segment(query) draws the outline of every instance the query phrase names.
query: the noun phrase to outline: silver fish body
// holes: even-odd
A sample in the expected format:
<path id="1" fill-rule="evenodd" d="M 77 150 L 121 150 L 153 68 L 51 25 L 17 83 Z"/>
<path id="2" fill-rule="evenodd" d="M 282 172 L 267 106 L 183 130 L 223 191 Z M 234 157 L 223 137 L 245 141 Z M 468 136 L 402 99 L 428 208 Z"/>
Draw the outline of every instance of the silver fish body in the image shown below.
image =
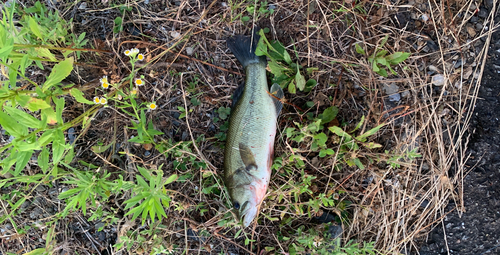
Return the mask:
<path id="1" fill-rule="evenodd" d="M 236 102 L 231 111 L 224 158 L 224 178 L 233 206 L 244 226 L 248 226 L 258 214 L 260 206 L 266 194 L 270 179 L 273 156 L 277 122 L 277 118 L 282 107 L 281 102 L 277 99 L 283 97 L 283 92 L 277 83 L 273 85 L 270 92 L 268 88 L 266 73 L 266 59 L 255 55 L 255 46 L 258 41 L 258 36 L 254 36 L 254 41 L 250 37 L 240 36 L 228 38 L 228 46 L 239 61 L 245 67 L 246 75 L 244 87 L 239 89 L 233 98 Z"/>

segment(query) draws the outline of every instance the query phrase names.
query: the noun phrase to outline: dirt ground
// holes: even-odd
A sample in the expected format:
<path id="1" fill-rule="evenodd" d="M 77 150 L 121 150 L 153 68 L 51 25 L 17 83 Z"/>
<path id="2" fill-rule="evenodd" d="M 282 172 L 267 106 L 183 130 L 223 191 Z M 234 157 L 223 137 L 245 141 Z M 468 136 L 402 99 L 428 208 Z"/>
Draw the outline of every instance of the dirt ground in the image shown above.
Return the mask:
<path id="1" fill-rule="evenodd" d="M 113 244 L 134 237 L 132 254 L 152 254 L 149 247 L 162 245 L 175 254 L 184 252 L 204 254 L 249 254 L 249 250 L 261 254 L 285 253 L 299 241 L 297 230 L 322 232 L 325 222 L 340 224 L 328 231 L 340 233 L 345 240 L 372 241 L 390 254 L 500 254 L 500 74 L 500 33 L 493 34 L 474 114 L 463 140 L 448 138 L 446 132 L 457 134 L 467 109 L 472 95 L 477 72 L 473 74 L 472 63 L 477 64 L 484 41 L 477 37 L 486 33 L 482 26 L 496 1 L 443 1 L 438 4 L 424 1 L 341 1 L 296 1 L 262 4 L 262 12 L 276 10 L 272 15 L 263 15 L 256 25 L 270 28 L 269 38 L 280 40 L 303 67 L 318 67 L 318 71 L 309 76 L 319 82 L 311 93 L 285 94 L 292 104 L 308 108 L 309 116 L 315 116 L 331 105 L 339 106 L 339 115 L 331 124 L 353 130 L 361 118 L 367 118 L 362 129 L 374 128 L 383 119 L 388 125 L 372 139 L 384 148 L 359 151 L 368 168 L 344 167 L 342 171 L 336 171 L 336 161 L 320 157 L 305 144 L 298 145 L 285 134 L 285 129 L 307 119 L 292 106 L 286 105 L 280 118 L 280 133 L 274 154 L 285 162 L 298 148 L 307 165 L 303 170 L 278 168 L 273 174 L 270 193 L 256 227 L 244 233 L 257 240 L 257 245 L 247 245 L 238 228 L 222 225 L 232 217 L 225 207 L 226 199 L 221 177 L 224 125 L 221 109 L 228 109 L 234 89 L 244 80 L 244 72 L 227 49 L 225 38 L 238 33 L 250 33 L 252 23 L 240 21 L 249 13 L 245 6 L 253 1 L 237 1 L 237 8 L 222 1 L 135 1 L 130 9 L 122 8 L 130 2 L 87 1 L 49 3 L 50 7 L 59 9 L 67 20 L 73 17 L 77 33 L 86 32 L 93 47 L 107 50 L 113 54 L 84 54 L 82 61 L 100 68 L 77 68 L 67 80 L 98 93 L 98 79 L 104 75 L 119 81 L 131 71 L 122 50 L 137 47 L 156 63 L 141 72 L 148 84 L 140 89 L 139 101 L 156 100 L 159 109 L 146 113 L 156 129 L 163 132 L 162 141 L 169 141 L 168 148 L 183 147 L 170 154 L 145 146 L 128 142 L 133 131 L 127 129 L 131 121 L 111 106 L 100 109 L 87 130 L 77 126 L 65 132 L 67 139 L 83 134 L 76 144 L 77 158 L 124 175 L 130 181 L 139 173 L 129 169 L 129 165 L 140 164 L 153 169 L 161 164 L 166 174 L 178 173 L 184 179 L 167 187 L 177 192 L 163 222 L 142 225 L 126 216 L 122 204 L 132 193 L 114 196 L 104 204 L 105 218 L 91 220 L 77 209 L 64 219 L 55 219 L 66 203 L 57 196 L 72 186 L 59 181 L 34 187 L 3 186 L 0 194 L 6 196 L 17 188 L 30 190 L 31 198 L 21 205 L 21 213 L 15 217 L 16 224 L 28 230 L 19 236 L 8 221 L 0 226 L 2 237 L 0 255 L 46 247 L 46 224 L 56 230 L 55 238 L 56 250 L 61 254 L 87 253 L 114 254 Z M 373 72 L 367 59 L 387 34 L 386 48 L 392 52 L 412 52 L 411 57 L 402 65 L 393 67 L 398 75 L 383 78 Z M 338 191 L 334 206 L 322 206 L 314 216 L 293 211 L 289 204 L 306 202 L 324 190 Z M 372 163 L 373 158 L 387 156 L 383 150 L 402 154 L 417 148 L 422 157 L 415 161 L 402 156 L 389 165 L 389 160 Z M 67 120 L 79 116 L 85 109 L 69 96 L 65 112 Z M 98 153 L 91 150 L 93 146 L 116 142 L 116 148 Z M 112 33 L 116 17 L 126 17 L 122 33 Z M 433 77 L 443 77 L 442 73 L 454 78 L 447 86 L 434 84 Z M 461 146 L 470 148 L 462 155 L 470 156 L 465 165 L 466 175 L 462 183 Z M 190 125 L 182 118 L 179 106 L 189 108 Z M 312 193 L 297 195 L 298 201 L 291 198 L 299 186 Z M 216 167 L 194 172 L 205 160 Z M 356 51 L 355 42 L 371 52 L 363 55 Z M 189 143 L 199 138 L 200 156 Z M 454 17 L 454 25 L 442 29 L 449 16 Z M 187 34 L 185 44 L 173 44 Z M 32 172 L 39 172 L 36 162 L 31 162 Z M 32 80 L 43 83 L 44 75 L 39 75 Z M 304 177 L 315 177 L 312 183 L 304 183 Z M 117 152 L 125 150 L 135 157 L 129 157 Z M 285 200 L 278 202 L 277 195 L 285 195 Z M 445 4 L 454 8 L 444 13 Z M 174 165 L 173 161 L 182 163 L 184 168 Z M 316 236 L 307 236 L 317 244 Z M 434 230 L 426 237 L 432 225 Z"/>
<path id="2" fill-rule="evenodd" d="M 470 154 L 470 159 L 467 163 L 469 172 L 464 181 L 464 203 L 466 211 L 462 213 L 458 213 L 453 202 L 449 204 L 443 212 L 447 213 L 442 223 L 438 224 L 430 234 L 427 243 L 420 251 L 420 255 L 443 254 L 458 254 L 462 255 L 475 254 L 500 254 L 500 82 L 500 31 L 493 34 L 481 87 L 478 95 L 479 99 L 475 107 L 475 112 L 472 119 L 468 154 Z"/>

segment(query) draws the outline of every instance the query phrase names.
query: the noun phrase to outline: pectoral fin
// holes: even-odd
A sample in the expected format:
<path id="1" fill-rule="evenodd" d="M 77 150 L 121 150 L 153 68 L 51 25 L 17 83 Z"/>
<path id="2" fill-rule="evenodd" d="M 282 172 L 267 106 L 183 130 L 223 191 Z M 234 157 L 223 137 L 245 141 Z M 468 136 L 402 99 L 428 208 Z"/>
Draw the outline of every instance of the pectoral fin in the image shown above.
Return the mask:
<path id="1" fill-rule="evenodd" d="M 284 97 L 284 93 L 281 87 L 276 83 L 272 85 L 270 93 L 273 95 L 272 97 L 276 110 L 278 116 L 283 106 L 281 101 L 279 100 L 282 99 Z"/>
<path id="2" fill-rule="evenodd" d="M 242 143 L 239 143 L 239 146 L 240 156 L 245 166 L 246 171 L 249 172 L 256 171 L 258 167 L 257 166 L 254 156 L 252 152 L 248 146 Z"/>

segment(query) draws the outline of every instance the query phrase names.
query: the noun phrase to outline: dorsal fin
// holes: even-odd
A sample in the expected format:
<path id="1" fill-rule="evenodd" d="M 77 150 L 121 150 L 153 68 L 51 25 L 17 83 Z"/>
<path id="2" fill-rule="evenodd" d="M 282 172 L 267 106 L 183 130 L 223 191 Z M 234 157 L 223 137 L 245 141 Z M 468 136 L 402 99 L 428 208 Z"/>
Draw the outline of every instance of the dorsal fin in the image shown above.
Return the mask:
<path id="1" fill-rule="evenodd" d="M 245 166 L 246 171 L 249 172 L 257 170 L 258 167 L 255 161 L 254 155 L 248 146 L 242 143 L 239 143 L 239 148 L 240 156 Z"/>
<path id="2" fill-rule="evenodd" d="M 281 87 L 276 83 L 274 83 L 271 88 L 271 89 L 270 93 L 273 95 L 272 98 L 276 108 L 277 115 L 279 115 L 280 112 L 283 106 L 281 101 L 276 98 L 282 99 L 284 97 L 284 93 Z"/>

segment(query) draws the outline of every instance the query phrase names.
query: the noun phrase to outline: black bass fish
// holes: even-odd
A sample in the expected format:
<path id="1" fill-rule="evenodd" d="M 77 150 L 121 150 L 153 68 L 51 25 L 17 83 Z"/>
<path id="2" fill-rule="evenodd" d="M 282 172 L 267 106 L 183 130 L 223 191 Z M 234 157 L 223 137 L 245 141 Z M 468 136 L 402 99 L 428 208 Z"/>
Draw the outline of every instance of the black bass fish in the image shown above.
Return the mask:
<path id="1" fill-rule="evenodd" d="M 282 108 L 282 104 L 280 100 L 283 96 L 283 92 L 279 84 L 274 84 L 269 92 L 266 73 L 267 62 L 265 56 L 259 56 L 255 55 L 256 46 L 260 38 L 255 32 L 253 39 L 249 36 L 237 35 L 227 39 L 227 45 L 246 71 L 245 84 L 237 89 L 233 97 L 233 105 L 229 121 L 229 127 L 225 149 L 224 162 L 224 180 L 234 207 L 241 222 L 246 228 L 258 214 L 260 206 L 266 194 L 270 179 L 277 123 L 277 118 Z"/>

